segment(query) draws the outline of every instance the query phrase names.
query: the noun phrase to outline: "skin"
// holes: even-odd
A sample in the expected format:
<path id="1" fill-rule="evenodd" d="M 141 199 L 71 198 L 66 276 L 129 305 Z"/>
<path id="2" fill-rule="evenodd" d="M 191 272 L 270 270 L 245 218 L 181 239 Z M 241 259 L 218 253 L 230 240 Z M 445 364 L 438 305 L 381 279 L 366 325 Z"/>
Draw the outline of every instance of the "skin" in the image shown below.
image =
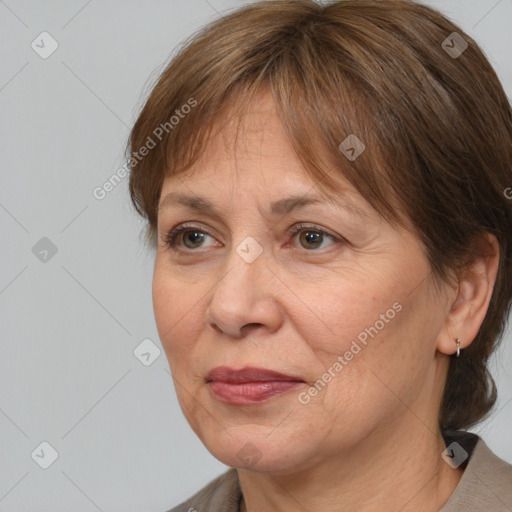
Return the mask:
<path id="1" fill-rule="evenodd" d="M 224 464 L 237 468 L 244 499 L 240 509 L 246 511 L 343 511 L 438 511 L 454 490 L 464 470 L 451 468 L 440 456 L 445 448 L 437 420 L 449 359 L 456 350 L 456 336 L 464 349 L 475 337 L 486 313 L 496 276 L 499 249 L 495 238 L 487 238 L 494 249 L 477 258 L 455 287 L 434 282 L 421 241 L 413 231 L 389 226 L 340 175 L 340 197 L 362 211 L 361 217 L 328 201 L 327 191 L 310 178 L 293 151 L 268 93 L 263 93 L 242 119 L 237 144 L 233 144 L 237 123 L 222 124 L 200 158 L 188 172 L 164 179 L 161 200 L 171 191 L 202 196 L 219 208 L 219 217 L 170 202 L 158 212 L 158 247 L 154 266 L 153 301 L 157 329 L 169 363 L 179 402 L 188 422 L 208 450 Z M 205 380 L 208 371 L 218 365 L 263 367 L 303 378 L 308 383 L 257 405 L 243 406 L 223 403 L 213 396 Z M 363 330 L 374 325 L 396 302 L 402 307 L 353 357 L 307 405 L 297 398 L 317 381 L 349 348 Z M 274 216 L 269 213 L 270 203 L 294 194 L 317 194 L 325 199 L 321 204 Z M 248 235 L 260 243 L 263 253 L 249 264 L 235 250 Z M 165 244 L 164 237 L 172 228 L 186 223 L 205 234 L 201 241 L 190 232 L 178 236 L 175 250 Z M 286 231 L 300 223 L 316 225 L 337 237 L 319 236 L 319 241 Z M 242 460 L 238 453 L 253 452 L 253 457 Z"/>

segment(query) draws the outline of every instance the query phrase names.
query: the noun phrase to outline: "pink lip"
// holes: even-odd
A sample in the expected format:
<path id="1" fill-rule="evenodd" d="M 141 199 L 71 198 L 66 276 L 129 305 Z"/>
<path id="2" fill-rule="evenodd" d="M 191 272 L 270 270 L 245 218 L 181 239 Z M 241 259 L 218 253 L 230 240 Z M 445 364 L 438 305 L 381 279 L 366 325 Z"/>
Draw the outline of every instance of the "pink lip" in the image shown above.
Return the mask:
<path id="1" fill-rule="evenodd" d="M 298 386 L 306 382 L 302 379 L 270 370 L 251 367 L 247 367 L 240 370 L 235 370 L 229 367 L 221 366 L 213 369 L 209 372 L 206 379 L 209 388 L 216 398 L 226 403 L 242 405 L 248 405 L 264 401 Z"/>

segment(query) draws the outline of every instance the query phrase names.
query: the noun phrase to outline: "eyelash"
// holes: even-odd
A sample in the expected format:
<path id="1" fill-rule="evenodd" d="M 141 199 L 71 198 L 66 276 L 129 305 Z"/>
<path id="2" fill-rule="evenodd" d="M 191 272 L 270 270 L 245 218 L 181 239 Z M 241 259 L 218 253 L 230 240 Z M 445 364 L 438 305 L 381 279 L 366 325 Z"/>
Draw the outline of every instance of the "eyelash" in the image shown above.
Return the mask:
<path id="1" fill-rule="evenodd" d="M 178 251 L 183 250 L 183 252 L 192 252 L 194 249 L 177 249 L 177 244 L 176 240 L 180 234 L 189 231 L 194 231 L 211 236 L 207 232 L 192 225 L 182 225 L 163 235 L 163 243 L 167 246 Z M 310 225 L 299 223 L 287 232 L 287 235 L 293 237 L 297 234 L 304 231 L 310 231 L 321 234 L 330 238 L 336 243 L 342 243 L 345 241 L 339 238 L 334 235 L 315 225 Z M 310 252 L 314 252 L 315 250 L 304 249 L 304 251 Z"/>

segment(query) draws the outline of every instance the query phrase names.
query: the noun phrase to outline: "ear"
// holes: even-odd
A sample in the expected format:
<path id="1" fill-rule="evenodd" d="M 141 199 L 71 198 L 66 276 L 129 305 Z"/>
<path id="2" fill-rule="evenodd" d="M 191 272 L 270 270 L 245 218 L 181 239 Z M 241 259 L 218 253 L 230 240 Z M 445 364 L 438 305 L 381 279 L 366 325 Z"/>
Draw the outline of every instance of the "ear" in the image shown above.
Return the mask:
<path id="1" fill-rule="evenodd" d="M 496 280 L 499 263 L 499 243 L 494 235 L 488 233 L 473 240 L 471 261 L 458 277 L 458 286 L 455 291 L 455 298 L 451 300 L 444 327 L 438 339 L 437 349 L 444 354 L 454 354 L 457 348 L 456 338 L 460 338 L 460 350 L 468 347 L 476 337 L 487 312 Z"/>

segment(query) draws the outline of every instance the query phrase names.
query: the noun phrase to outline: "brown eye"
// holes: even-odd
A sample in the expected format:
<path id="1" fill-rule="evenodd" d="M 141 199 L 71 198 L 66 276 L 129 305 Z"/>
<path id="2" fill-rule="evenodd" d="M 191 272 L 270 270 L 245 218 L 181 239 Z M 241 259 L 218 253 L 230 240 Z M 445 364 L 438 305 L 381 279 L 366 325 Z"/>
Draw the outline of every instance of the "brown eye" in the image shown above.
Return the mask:
<path id="1" fill-rule="evenodd" d="M 300 241 L 304 248 L 315 249 L 322 243 L 324 233 L 313 231 L 303 231 L 299 233 L 299 237 Z"/>
<path id="2" fill-rule="evenodd" d="M 294 238 L 296 234 L 303 249 L 314 250 L 320 248 L 323 243 L 326 239 L 330 239 L 335 242 L 342 242 L 337 237 L 316 226 L 300 224 L 292 228 L 290 235 Z"/>
<path id="3" fill-rule="evenodd" d="M 181 245 L 180 240 L 182 240 L 186 249 L 195 249 L 203 247 L 202 242 L 211 235 L 193 226 L 182 225 L 172 230 L 163 237 L 164 244 L 176 250 L 180 250 Z"/>
<path id="4" fill-rule="evenodd" d="M 185 246 L 192 249 L 198 246 L 204 240 L 205 234 L 199 231 L 193 230 L 183 231 L 182 236 Z M 188 245 L 187 242 L 190 242 L 191 245 Z"/>

